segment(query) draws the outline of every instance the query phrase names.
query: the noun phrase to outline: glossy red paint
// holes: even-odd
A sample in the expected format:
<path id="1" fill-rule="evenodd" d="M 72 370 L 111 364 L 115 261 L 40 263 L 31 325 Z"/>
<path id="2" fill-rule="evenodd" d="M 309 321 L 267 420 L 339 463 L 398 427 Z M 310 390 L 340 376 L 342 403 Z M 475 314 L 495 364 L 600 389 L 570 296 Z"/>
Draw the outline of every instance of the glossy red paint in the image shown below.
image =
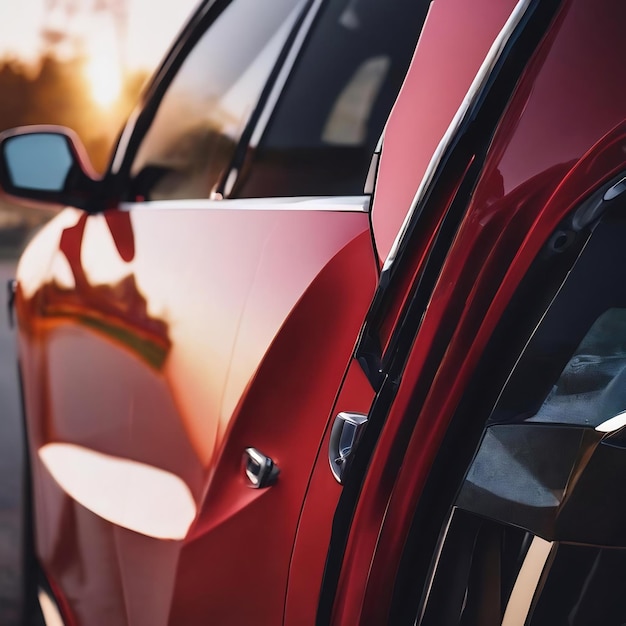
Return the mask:
<path id="1" fill-rule="evenodd" d="M 466 95 L 492 44 L 517 3 L 513 0 L 498 2 L 487 0 L 469 3 L 458 0 L 438 0 L 432 4 L 408 73 L 385 129 L 385 137 L 376 187 L 372 216 L 372 223 L 377 250 L 381 263 L 385 260 L 399 231 L 433 155 Z"/>
<path id="2" fill-rule="evenodd" d="M 237 3 L 202 1 L 126 127 L 105 177 L 98 181 L 71 144 L 68 164 L 54 182 L 42 182 L 44 171 L 21 170 L 5 153 L 0 172 L 3 189 L 31 200 L 65 204 L 86 210 L 65 209 L 37 235 L 20 260 L 16 298 L 19 348 L 24 385 L 35 516 L 36 561 L 50 579 L 67 621 L 73 624 L 141 624 L 280 623 L 287 609 L 293 621 L 313 620 L 332 516 L 340 491 L 327 468 L 326 439 L 333 405 L 379 275 L 368 214 L 369 197 L 280 199 L 287 194 L 360 194 L 367 164 L 403 74 L 429 1 L 423 0 L 392 12 L 407 28 L 393 30 L 392 45 L 381 47 L 379 18 L 366 30 L 365 12 L 327 2 L 278 2 L 290 15 L 255 59 L 231 53 L 228 21 Z M 311 70 L 323 84 L 305 80 L 303 98 L 315 91 L 322 106 L 290 108 L 301 115 L 264 146 L 266 130 L 277 123 L 299 67 L 305 67 L 316 29 L 326 16 L 346 37 L 348 68 L 321 70 L 325 49 Z M 250 490 L 242 464 L 243 451 L 253 445 L 272 458 L 282 472 L 272 489 Z M 374 392 L 353 362 L 339 401 L 366 412 Z M 215 31 L 214 49 L 223 55 L 213 84 L 204 81 L 203 41 L 209 41 Z M 251 193 L 242 187 L 258 168 L 262 175 L 256 193 L 282 196 L 248 201 L 229 200 Z M 198 94 L 210 95 L 217 112 L 214 119 L 187 120 L 185 113 L 208 104 Z M 233 31 L 261 45 L 270 28 L 250 33 L 233 18 Z M 299 127 L 311 136 L 283 147 L 282 133 L 290 144 Z M 187 104 L 169 117 L 168 106 L 182 95 Z M 389 12 L 385 2 L 374 2 L 367 11 Z M 177 130 L 168 123 L 174 118 L 184 121 Z M 330 84 L 327 107 L 321 95 Z M 303 506 L 308 489 L 311 505 Z"/>
<path id="3" fill-rule="evenodd" d="M 303 626 L 315 623 L 315 618 L 328 547 L 330 540 L 334 510 L 341 493 L 341 486 L 337 483 L 329 470 L 329 460 L 328 456 L 330 432 L 335 416 L 342 411 L 368 413 L 375 394 L 358 361 L 352 360 L 345 377 L 319 450 L 308 488 L 301 516 L 291 561 L 284 622 L 285 626 Z"/>
<path id="4" fill-rule="evenodd" d="M 283 616 L 288 570 L 298 520 L 311 470 L 340 380 L 355 339 L 354 331 L 362 320 L 374 286 L 373 276 L 367 277 L 361 253 L 370 252 L 369 233 L 363 233 L 352 247 L 327 266 L 294 309 L 267 353 L 239 407 L 198 520 L 181 555 L 175 600 L 170 618 L 172 624 L 202 623 L 207 615 L 219 623 L 249 623 L 262 616 L 268 623 L 279 623 Z M 249 488 L 241 489 L 242 476 L 239 463 L 240 451 L 251 441 L 277 461 L 283 477 L 272 489 L 267 490 L 244 512 L 241 498 L 251 499 Z M 221 565 L 206 576 L 198 577 L 209 554 Z M 246 589 L 246 602 L 233 608 L 232 589 Z M 331 498 L 326 503 L 326 516 L 331 519 L 335 504 Z M 206 595 L 207 584 L 215 596 Z M 337 278 L 339 267 L 345 281 Z M 259 584 L 259 569 L 265 583 Z M 362 272 L 363 281 L 353 280 Z M 310 372 L 309 376 L 301 376 L 303 370 Z"/>
<path id="5" fill-rule="evenodd" d="M 387 129 L 373 218 L 378 260 L 373 250 L 367 213 L 251 201 L 143 208 L 136 204 L 95 216 L 67 209 L 38 234 L 19 264 L 17 302 L 20 352 L 32 463 L 38 555 L 70 624 L 281 624 L 313 624 L 334 514 L 341 490 L 328 469 L 328 432 L 338 410 L 367 412 L 375 394 L 351 353 L 377 280 L 377 262 L 387 255 L 432 155 L 514 2 L 468 6 L 455 0 L 438 0 L 433 7 L 406 83 Z M 334 607 L 333 624 L 387 624 L 395 577 L 412 516 L 443 437 L 493 330 L 532 261 L 555 227 L 586 195 L 624 168 L 626 92 L 620 82 L 626 7 L 614 0 L 600 7 L 587 0 L 569 0 L 534 55 L 500 121 L 472 199 L 441 270 L 363 486 L 348 542 Z M 383 325 L 383 340 L 391 332 L 425 263 L 443 216 L 468 169 L 447 177 L 447 189 L 433 202 Z M 253 444 L 277 462 L 282 474 L 272 489 L 250 490 L 241 468 L 242 451 Z M 172 510 L 175 498 L 190 510 Z M 406 448 L 407 425 L 413 430 Z"/>
<path id="6" fill-rule="evenodd" d="M 148 210 L 138 206 L 97 216 L 66 209 L 40 232 L 19 263 L 17 308 L 35 499 L 37 552 L 42 565 L 58 586 L 76 624 L 142 624 L 247 623 L 261 613 L 270 624 L 282 621 L 289 563 L 304 494 L 334 399 L 375 285 L 376 273 L 367 213 L 259 206 L 250 201 L 230 208 L 226 201 L 205 209 Z M 196 512 L 190 528 L 180 528 L 164 492 L 151 505 L 164 518 L 172 517 L 168 537 L 140 512 L 130 520 L 127 514 L 150 486 L 139 482 L 147 469 L 164 490 L 163 475 L 188 489 Z M 241 467 L 242 451 L 252 444 L 277 461 L 282 473 L 273 489 L 256 491 L 246 485 Z M 99 474 L 98 463 L 131 463 L 128 481 L 110 488 L 111 472 Z M 92 466 L 67 467 L 76 451 L 93 457 Z M 232 589 L 246 589 L 246 602 L 232 603 Z"/>
<path id="7" fill-rule="evenodd" d="M 626 89 L 615 79 L 625 52 L 621 26 L 626 18 L 626 7 L 618 1 L 605 3 L 601 8 L 589 0 L 564 3 L 561 13 L 527 67 L 495 135 L 481 178 L 442 270 L 421 325 L 396 398 L 370 466 L 377 470 L 368 474 L 352 526 L 333 617 L 333 624 L 377 624 L 386 622 L 396 572 L 413 513 L 431 465 L 447 427 L 492 332 L 526 271 L 559 222 L 592 191 L 625 168 Z M 416 422 L 405 456 L 400 460 L 390 453 L 398 445 L 402 424 Z M 502 195 L 493 200 L 493 188 L 501 187 Z M 440 356 L 435 344 L 447 346 Z"/>
<path id="8" fill-rule="evenodd" d="M 466 165 L 463 172 L 452 189 L 448 190 L 438 199 L 436 209 L 429 214 L 422 214 L 420 232 L 416 234 L 413 250 L 408 253 L 397 272 L 395 283 L 387 296 L 386 313 L 379 332 L 379 337 L 382 353 L 386 352 L 395 329 L 401 322 L 402 316 L 413 294 L 421 273 L 435 244 L 439 230 L 447 212 L 450 208 L 465 175 L 473 163 L 473 158 Z"/>

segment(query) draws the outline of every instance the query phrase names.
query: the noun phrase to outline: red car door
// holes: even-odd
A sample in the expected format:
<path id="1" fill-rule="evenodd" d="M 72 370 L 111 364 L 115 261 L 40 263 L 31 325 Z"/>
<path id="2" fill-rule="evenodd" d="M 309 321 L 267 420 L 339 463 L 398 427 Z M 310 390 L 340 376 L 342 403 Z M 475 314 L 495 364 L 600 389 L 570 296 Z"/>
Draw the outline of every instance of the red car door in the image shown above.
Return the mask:
<path id="1" fill-rule="evenodd" d="M 376 283 L 378 269 L 371 238 L 368 196 L 361 195 L 371 154 L 407 68 L 427 3 L 309 3 L 287 0 L 267 6 L 247 0 L 202 6 L 150 89 L 146 101 L 122 135 L 102 192 L 122 201 L 100 212 L 66 208 L 35 236 L 20 260 L 16 298 L 19 345 L 31 463 L 37 557 L 68 624 L 236 624 L 281 622 L 294 537 L 310 474 L 333 403 Z M 329 32 L 339 54 L 314 64 L 318 48 L 327 49 Z M 316 84 L 320 88 L 305 109 L 283 104 L 307 96 Z M 308 64 L 326 70 L 313 77 L 297 69 Z M 386 37 L 371 38 L 372 32 L 386 23 Z"/>
<path id="2" fill-rule="evenodd" d="M 583 0 L 559 3 L 520 3 L 492 65 L 468 115 L 447 144 L 434 175 L 423 190 L 392 263 L 399 275 L 414 275 L 398 323 L 385 335 L 388 316 L 369 316 L 363 334 L 391 336 L 381 360 L 380 386 L 368 422 L 378 426 L 370 440 L 365 431 L 338 506 L 320 604 L 320 621 L 336 624 L 469 624 L 622 623 L 626 609 L 615 585 L 623 570 L 623 508 L 616 483 L 623 474 L 623 326 L 624 146 L 626 91 L 612 80 L 623 54 L 623 6 L 617 2 L 602 6 Z M 411 253 L 422 235 L 416 227 L 431 211 L 446 210 L 425 262 Z"/>
<path id="3" fill-rule="evenodd" d="M 412 62 L 387 124 L 373 202 L 372 227 L 378 257 L 381 262 L 387 258 L 406 217 L 410 212 L 419 181 L 424 177 L 440 142 L 444 139 L 475 78 L 497 37 L 515 7 L 515 2 L 469 4 L 456 0 L 441 0 L 432 4 Z M 303 625 L 317 610 L 333 526 L 334 509 L 344 490 L 330 470 L 337 453 L 332 441 L 333 426 L 339 427 L 345 413 L 356 413 L 365 418 L 370 412 L 380 381 L 380 349 L 386 345 L 413 279 L 413 266 L 395 280 L 402 285 L 394 288 L 385 301 L 385 314 L 380 324 L 380 333 L 369 343 L 361 338 L 360 350 L 352 359 L 326 429 L 325 436 L 318 454 L 300 521 L 291 565 L 286 610 L 286 624 Z M 411 265 L 422 260 L 442 211 L 420 226 L 422 240 L 413 244 Z M 359 566 L 366 572 L 368 567 L 363 561 Z M 358 446 L 354 445 L 354 454 L 358 456 Z M 375 300 L 373 307 L 381 304 Z"/>
<path id="4" fill-rule="evenodd" d="M 268 580 L 285 581 L 293 533 L 309 472 L 319 441 L 319 415 L 327 416 L 376 281 L 367 216 L 361 205 L 338 200 L 325 203 L 277 203 L 270 209 L 251 201 L 224 209 L 222 204 L 191 210 L 132 209 L 93 217 L 69 208 L 49 224 L 29 248 L 41 252 L 44 238 L 57 240 L 49 271 L 28 281 L 35 264 L 27 251 L 20 264 L 17 308 L 20 321 L 20 350 L 32 453 L 38 555 L 47 574 L 61 588 L 77 623 L 169 623 L 190 623 L 207 615 L 241 624 L 256 611 L 281 619 L 283 596 L 278 584 L 257 586 L 259 562 Z M 273 488 L 253 490 L 242 469 L 242 456 L 252 446 L 272 459 L 282 473 Z M 241 586 L 250 588 L 246 603 L 233 606 L 232 594 Z M 154 271 L 166 248 L 168 263 Z M 313 346 L 332 346 L 332 357 Z"/>

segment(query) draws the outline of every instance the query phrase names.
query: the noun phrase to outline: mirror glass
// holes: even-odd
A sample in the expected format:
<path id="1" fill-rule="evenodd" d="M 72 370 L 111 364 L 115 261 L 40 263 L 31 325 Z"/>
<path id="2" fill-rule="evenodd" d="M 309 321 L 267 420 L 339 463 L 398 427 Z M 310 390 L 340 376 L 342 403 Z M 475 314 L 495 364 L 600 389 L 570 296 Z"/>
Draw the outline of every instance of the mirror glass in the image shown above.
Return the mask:
<path id="1" fill-rule="evenodd" d="M 59 192 L 63 191 L 67 177 L 73 164 L 73 159 L 68 140 L 64 135 L 52 133 L 32 133 L 34 134 L 16 136 L 7 140 L 4 146 L 4 157 L 9 176 L 13 185 L 17 188 L 40 191 Z"/>

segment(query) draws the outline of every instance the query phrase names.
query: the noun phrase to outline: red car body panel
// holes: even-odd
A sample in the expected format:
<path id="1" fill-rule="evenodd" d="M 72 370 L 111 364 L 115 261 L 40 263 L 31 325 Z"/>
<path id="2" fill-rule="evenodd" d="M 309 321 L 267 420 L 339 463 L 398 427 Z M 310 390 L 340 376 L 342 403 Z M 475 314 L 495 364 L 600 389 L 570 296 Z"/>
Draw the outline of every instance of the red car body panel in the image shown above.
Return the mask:
<path id="1" fill-rule="evenodd" d="M 76 139 L 60 128 L 17 129 L 13 135 L 65 136 L 72 163 L 55 195 L 51 188 L 15 184 L 12 166 L 0 167 L 4 191 L 29 200 L 66 203 L 86 210 L 66 209 L 40 232 L 20 260 L 15 301 L 33 490 L 35 554 L 68 624 L 223 624 L 282 623 L 287 605 L 293 623 L 313 623 L 323 571 L 325 548 L 340 488 L 329 472 L 327 447 L 331 412 L 376 285 L 379 269 L 372 241 L 368 197 L 308 198 L 309 194 L 359 194 L 363 188 L 369 157 L 406 69 L 429 2 L 409 2 L 393 11 L 381 1 L 358 8 L 327 2 L 278 3 L 292 16 L 248 67 L 232 36 L 212 83 L 202 84 L 203 42 L 224 36 L 230 4 L 206 1 L 199 6 L 122 134 L 108 173 L 96 181 L 72 145 Z M 281 468 L 273 488 L 253 490 L 242 465 L 246 448 L 257 447 Z M 367 410 L 374 393 L 356 363 L 351 363 L 341 410 Z M 215 105 L 215 117 L 200 115 L 188 128 L 159 123 L 159 114 L 182 94 L 193 110 Z M 327 49 L 316 53 L 316 28 L 345 37 L 344 62 L 323 70 Z M 373 42 L 369 34 L 410 14 L 414 19 Z M 283 110 L 283 102 L 308 98 L 307 89 L 318 96 L 313 105 Z M 316 581 L 309 585 L 295 563 L 308 563 Z M 162 155 L 155 147 L 172 131 L 172 143 Z M 245 590 L 245 602 L 233 602 L 235 590 Z M 308 488 L 316 506 L 303 506 Z M 251 194 L 265 196 L 258 200 L 231 200 Z M 264 83 L 255 97 L 252 77 Z M 254 173 L 257 191 L 245 187 Z M 283 196 L 293 193 L 304 197 L 288 201 Z M 147 144 L 147 162 L 138 157 Z M 64 194 L 75 182 L 76 195 Z M 196 147 L 190 127 L 201 140 Z"/>
<path id="2" fill-rule="evenodd" d="M 498 128 L 472 200 L 444 264 L 405 369 L 402 382 L 370 465 L 377 469 L 367 475 L 351 529 L 334 608 L 333 624 L 377 624 L 387 622 L 395 576 L 415 508 L 446 429 L 483 351 L 506 306 L 539 251 L 563 218 L 594 190 L 624 169 L 626 90 L 615 78 L 625 53 L 621 26 L 626 18 L 626 7 L 620 2 L 608 2 L 601 6 L 587 0 L 565 4 L 524 72 Z M 405 455 L 399 460 L 393 452 L 408 420 L 417 420 Z M 445 340 L 446 349 L 442 359 L 433 363 L 434 344 Z M 450 180 L 451 190 L 458 182 Z"/>
<path id="3" fill-rule="evenodd" d="M 94 217 L 68 208 L 42 230 L 19 264 L 17 309 L 35 493 L 38 556 L 47 574 L 62 590 L 72 613 L 68 623 L 85 624 L 247 623 L 261 613 L 269 623 L 281 623 L 289 562 L 302 500 L 329 413 L 375 285 L 376 271 L 366 212 L 305 210 L 282 206 L 272 212 L 249 201 L 200 210 L 131 208 Z M 252 444 L 274 459 L 283 475 L 272 490 L 252 490 L 246 485 L 241 467 L 243 449 Z M 192 516 L 182 520 L 173 504 L 185 486 L 192 499 Z M 232 603 L 233 588 L 247 589 L 246 602 Z M 259 574 L 276 583 L 258 586 Z M 119 465 L 122 483 L 110 478 Z"/>
<path id="4" fill-rule="evenodd" d="M 331 422 L 329 422 L 314 466 L 301 516 L 290 566 L 289 581 L 284 626 L 300 626 L 314 621 L 332 528 L 333 514 L 342 489 L 329 470 L 329 460 L 328 456 Z M 361 365 L 357 360 L 352 359 L 332 413 L 333 417 L 341 411 L 349 411 L 367 414 L 375 395 L 373 388 L 363 372 Z"/>
<path id="5" fill-rule="evenodd" d="M 517 3 L 513 0 L 495 2 L 483 0 L 471 4 L 457 0 L 440 0 L 433 2 L 408 73 L 385 129 L 385 135 L 372 213 L 372 224 L 378 254 L 381 261 L 385 260 L 399 232 L 419 185 L 438 146 L 456 114 L 491 46 Z"/>
<path id="6" fill-rule="evenodd" d="M 56 593 L 68 624 L 188 625 L 265 623 L 292 626 L 314 623 L 335 511 L 342 491 L 327 466 L 330 429 L 337 411 L 368 412 L 376 394 L 352 352 L 375 289 L 380 261 L 387 258 L 430 163 L 497 35 L 516 5 L 513 1 L 467 5 L 456 0 L 437 0 L 433 5 L 411 67 L 386 130 L 372 219 L 353 201 L 198 201 L 143 208 L 139 203 L 94 216 L 67 208 L 39 233 L 20 261 L 16 304 L 35 505 L 37 555 Z M 617 1 L 567 0 L 527 64 L 498 123 L 470 201 L 442 265 L 362 487 L 347 540 L 332 613 L 332 624 L 383 624 L 389 621 L 394 584 L 413 515 L 439 447 L 488 341 L 527 270 L 560 221 L 590 193 L 624 169 L 626 91 L 620 82 L 626 6 Z M 477 155 L 464 170 L 444 178 L 445 193 L 435 196 L 414 250 L 405 256 L 400 282 L 381 325 L 384 348 L 426 264 L 446 212 Z M 282 472 L 272 489 L 250 490 L 242 470 L 242 450 L 254 445 L 275 461 Z"/>

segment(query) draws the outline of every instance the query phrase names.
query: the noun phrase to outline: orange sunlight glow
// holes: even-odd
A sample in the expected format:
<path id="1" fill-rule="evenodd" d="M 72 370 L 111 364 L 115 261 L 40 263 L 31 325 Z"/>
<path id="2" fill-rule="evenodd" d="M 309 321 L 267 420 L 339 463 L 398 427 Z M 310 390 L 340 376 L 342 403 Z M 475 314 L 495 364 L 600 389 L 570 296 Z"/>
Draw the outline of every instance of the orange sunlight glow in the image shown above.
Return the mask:
<path id="1" fill-rule="evenodd" d="M 121 92 L 122 82 L 121 70 L 114 56 L 100 53 L 92 55 L 87 64 L 86 69 L 87 78 L 89 82 L 92 97 L 97 104 L 103 107 L 107 107 L 113 104 L 119 97 Z"/>

